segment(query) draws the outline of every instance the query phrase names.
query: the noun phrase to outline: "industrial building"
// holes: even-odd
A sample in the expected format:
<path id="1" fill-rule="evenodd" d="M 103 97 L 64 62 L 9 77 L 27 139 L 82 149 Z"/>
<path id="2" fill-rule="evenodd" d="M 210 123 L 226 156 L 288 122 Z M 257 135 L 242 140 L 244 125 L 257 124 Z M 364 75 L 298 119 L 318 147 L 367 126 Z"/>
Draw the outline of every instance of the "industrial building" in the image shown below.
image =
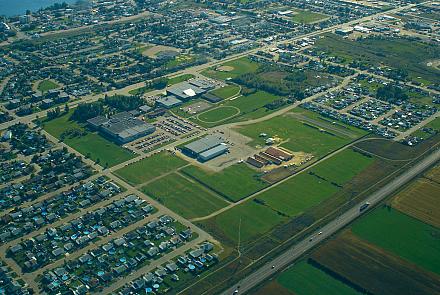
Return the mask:
<path id="1" fill-rule="evenodd" d="M 182 104 L 182 101 L 176 98 L 175 96 L 170 95 L 168 96 L 162 97 L 156 100 L 156 104 L 161 107 L 162 107 L 169 109 L 178 106 Z"/>
<path id="2" fill-rule="evenodd" d="M 191 157 L 196 158 L 201 162 L 205 162 L 225 153 L 228 152 L 229 149 L 222 138 L 214 136 L 215 135 L 210 135 L 203 138 L 190 143 L 186 145 L 182 148 L 182 152 L 187 155 Z"/>
<path id="3" fill-rule="evenodd" d="M 107 137 L 121 144 L 127 143 L 152 133 L 156 130 L 155 126 L 154 126 L 136 118 L 131 114 L 127 112 L 121 112 L 109 118 L 103 116 L 99 116 L 88 120 L 89 125 L 95 129 L 99 130 L 102 133 Z"/>

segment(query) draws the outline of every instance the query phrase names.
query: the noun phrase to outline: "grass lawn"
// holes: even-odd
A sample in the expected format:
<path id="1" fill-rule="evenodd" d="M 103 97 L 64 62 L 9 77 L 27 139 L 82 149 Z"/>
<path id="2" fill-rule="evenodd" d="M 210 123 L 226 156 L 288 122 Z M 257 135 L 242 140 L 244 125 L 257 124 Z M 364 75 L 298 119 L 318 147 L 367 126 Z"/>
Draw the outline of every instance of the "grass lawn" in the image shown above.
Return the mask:
<path id="1" fill-rule="evenodd" d="M 237 201 L 267 186 L 267 184 L 260 179 L 256 172 L 245 164 L 236 164 L 218 172 L 209 172 L 200 168 L 195 166 L 191 166 L 183 168 L 182 172 L 192 177 L 231 201 Z"/>
<path id="2" fill-rule="evenodd" d="M 206 70 L 201 73 L 208 77 L 221 80 L 225 80 L 228 78 L 234 78 L 240 75 L 248 73 L 255 73 L 259 67 L 259 63 L 252 61 L 247 57 L 243 57 L 238 59 L 227 62 L 216 68 L 211 68 Z M 222 67 L 228 71 L 221 71 Z"/>
<path id="3" fill-rule="evenodd" d="M 85 156 L 89 156 L 92 160 L 97 161 L 103 166 L 108 166 L 110 167 L 128 160 L 135 156 L 133 153 L 106 139 L 95 132 L 87 131 L 87 135 L 71 138 L 67 136 L 64 140 L 65 143 Z M 43 128 L 49 133 L 59 139 L 62 133 L 68 130 L 74 129 L 87 130 L 84 126 L 74 121 L 69 120 L 70 116 L 73 111 L 70 111 L 70 113 L 49 121 L 44 122 Z"/>
<path id="4" fill-rule="evenodd" d="M 195 77 L 193 74 L 184 74 L 172 78 L 168 78 L 168 86 L 172 86 L 172 85 L 186 81 Z"/>
<path id="5" fill-rule="evenodd" d="M 286 218 L 266 206 L 257 203 L 252 200 L 246 202 L 230 209 L 215 217 L 213 221 L 216 227 L 221 230 L 223 234 L 233 241 L 238 242 L 239 225 L 240 227 L 241 242 L 245 243 L 257 238 L 271 230 L 276 225 L 286 220 Z M 240 224 L 240 219 L 241 221 L 241 227 Z"/>
<path id="6" fill-rule="evenodd" d="M 353 176 L 359 173 L 370 165 L 374 162 L 374 158 L 365 156 L 350 149 L 347 149 L 320 164 L 311 169 L 312 172 L 324 178 L 329 181 L 342 185 L 353 178 Z"/>
<path id="7" fill-rule="evenodd" d="M 148 92 L 155 90 L 156 89 L 149 87 L 151 86 L 145 86 L 141 87 L 138 88 L 134 89 L 133 89 L 128 92 L 131 95 L 141 95 Z"/>
<path id="8" fill-rule="evenodd" d="M 314 128 L 291 116 L 279 116 L 268 120 L 250 125 L 237 128 L 237 131 L 249 137 L 254 139 L 250 144 L 253 146 L 264 146 L 266 138 L 259 137 L 260 133 L 265 133 L 270 137 L 279 137 L 282 141 L 282 146 L 292 151 L 302 151 L 313 154 L 315 156 L 319 157 L 339 148 L 353 140 L 341 134 L 332 131 L 334 135 L 320 131 L 319 128 Z"/>
<path id="9" fill-rule="evenodd" d="M 210 94 L 217 96 L 219 98 L 223 99 L 227 99 L 238 94 L 240 90 L 240 87 L 236 85 L 225 85 L 227 86 L 217 89 L 216 89 L 210 92 Z"/>
<path id="10" fill-rule="evenodd" d="M 55 89 L 61 87 L 58 84 L 50 80 L 44 80 L 38 83 L 37 89 L 43 93 L 45 93 L 50 90 Z"/>
<path id="11" fill-rule="evenodd" d="M 305 261 L 301 261 L 281 274 L 277 279 L 277 282 L 286 288 L 292 291 L 296 295 L 322 294 L 331 295 L 351 295 L 360 294 L 355 290 L 315 267 L 309 264 Z"/>
<path id="12" fill-rule="evenodd" d="M 195 60 L 195 56 L 182 54 L 177 56 L 173 59 L 167 62 L 166 65 L 167 68 L 173 68 L 181 65 L 187 63 L 191 62 Z"/>
<path id="13" fill-rule="evenodd" d="M 214 108 L 198 115 L 197 118 L 198 120 L 210 123 L 215 123 L 226 119 L 239 114 L 240 110 L 234 107 L 228 106 L 221 106 Z"/>
<path id="14" fill-rule="evenodd" d="M 435 273 L 440 274 L 440 230 L 402 213 L 394 209 L 388 209 L 384 207 L 375 210 L 355 223 L 352 228 L 354 234 L 378 246 L 422 267 Z"/>
<path id="15" fill-rule="evenodd" d="M 222 208 L 228 204 L 220 197 L 205 189 L 200 184 L 188 180 L 180 175 L 173 173 L 155 181 L 142 188 L 143 191 L 164 205 L 178 214 L 186 218 L 191 218 L 205 216 Z"/>
<path id="16" fill-rule="evenodd" d="M 304 10 L 300 10 L 302 11 L 295 11 L 296 13 L 295 15 L 291 17 L 291 20 L 296 23 L 307 24 L 313 23 L 328 18 L 328 16 L 322 14 Z"/>
<path id="17" fill-rule="evenodd" d="M 116 171 L 114 173 L 129 183 L 137 185 L 147 182 L 147 181 L 184 166 L 187 162 L 180 158 L 167 152 L 162 152 L 143 159 L 137 162 Z"/>
<path id="18" fill-rule="evenodd" d="M 440 117 L 438 117 L 418 130 L 411 134 L 412 136 L 416 136 L 425 139 L 429 138 L 434 135 L 440 132 Z"/>

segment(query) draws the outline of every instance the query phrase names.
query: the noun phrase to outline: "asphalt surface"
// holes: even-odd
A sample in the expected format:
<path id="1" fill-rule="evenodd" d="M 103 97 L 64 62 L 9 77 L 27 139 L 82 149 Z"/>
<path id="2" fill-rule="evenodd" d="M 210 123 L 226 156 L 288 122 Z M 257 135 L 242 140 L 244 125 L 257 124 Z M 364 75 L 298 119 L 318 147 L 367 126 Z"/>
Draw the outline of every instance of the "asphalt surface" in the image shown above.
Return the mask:
<path id="1" fill-rule="evenodd" d="M 340 216 L 305 239 L 283 253 L 270 262 L 266 264 L 256 271 L 222 293 L 223 295 L 236 294 L 244 294 L 260 283 L 269 278 L 277 272 L 283 269 L 297 259 L 305 252 L 309 250 L 360 216 L 366 213 L 368 210 L 360 211 L 360 205 L 370 202 L 370 208 L 377 204 L 430 167 L 440 160 L 440 150 L 437 149 L 414 166 L 410 168 L 404 173 L 371 195 L 364 201 L 353 207 Z"/>

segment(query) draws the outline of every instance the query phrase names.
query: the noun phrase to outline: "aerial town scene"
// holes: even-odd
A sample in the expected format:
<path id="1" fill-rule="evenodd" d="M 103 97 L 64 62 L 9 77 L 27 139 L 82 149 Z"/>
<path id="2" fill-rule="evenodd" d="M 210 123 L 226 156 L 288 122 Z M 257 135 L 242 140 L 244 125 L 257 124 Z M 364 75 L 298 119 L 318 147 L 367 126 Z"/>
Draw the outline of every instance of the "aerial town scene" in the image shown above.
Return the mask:
<path id="1" fill-rule="evenodd" d="M 440 1 L 413 0 L 0 0 L 0 295 L 171 294 L 194 295 L 434 295 L 440 293 Z"/>

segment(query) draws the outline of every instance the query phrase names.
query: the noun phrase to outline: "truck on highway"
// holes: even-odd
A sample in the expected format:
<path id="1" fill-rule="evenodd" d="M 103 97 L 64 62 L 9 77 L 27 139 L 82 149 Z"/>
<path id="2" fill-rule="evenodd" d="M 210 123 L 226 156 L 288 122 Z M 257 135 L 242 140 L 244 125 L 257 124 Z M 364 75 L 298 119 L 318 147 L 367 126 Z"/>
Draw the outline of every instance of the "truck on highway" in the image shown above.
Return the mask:
<path id="1" fill-rule="evenodd" d="M 361 212 L 365 210 L 365 209 L 369 207 L 370 203 L 368 202 L 366 202 L 360 206 L 359 211 Z"/>

